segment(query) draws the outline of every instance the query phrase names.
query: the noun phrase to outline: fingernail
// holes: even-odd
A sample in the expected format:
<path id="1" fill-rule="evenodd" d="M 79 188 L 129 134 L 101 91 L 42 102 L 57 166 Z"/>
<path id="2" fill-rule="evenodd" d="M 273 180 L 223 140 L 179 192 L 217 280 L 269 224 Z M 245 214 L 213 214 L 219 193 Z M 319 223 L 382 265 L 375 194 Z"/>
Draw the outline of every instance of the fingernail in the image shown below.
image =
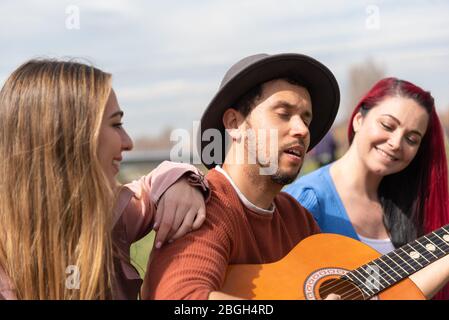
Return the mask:
<path id="1" fill-rule="evenodd" d="M 154 222 L 153 229 L 155 229 L 158 225 L 157 221 L 155 224 Z"/>
<path id="2" fill-rule="evenodd" d="M 159 242 L 156 244 L 156 247 L 157 249 L 161 248 L 162 244 L 163 243 Z"/>

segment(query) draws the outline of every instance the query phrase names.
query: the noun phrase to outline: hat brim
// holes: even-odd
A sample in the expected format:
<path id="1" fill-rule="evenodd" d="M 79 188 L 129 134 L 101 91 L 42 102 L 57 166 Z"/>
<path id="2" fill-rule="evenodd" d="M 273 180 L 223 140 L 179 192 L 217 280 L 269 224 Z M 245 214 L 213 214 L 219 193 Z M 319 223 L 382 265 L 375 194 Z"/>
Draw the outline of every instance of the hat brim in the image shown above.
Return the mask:
<path id="1" fill-rule="evenodd" d="M 225 155 L 224 145 L 225 137 L 225 130 L 222 118 L 225 111 L 229 108 L 242 96 L 247 92 L 259 84 L 275 79 L 285 77 L 291 75 L 296 75 L 304 81 L 311 97 L 313 118 L 309 128 L 311 140 L 310 140 L 309 151 L 324 137 L 331 127 L 337 114 L 340 100 L 340 96 L 338 84 L 332 72 L 325 65 L 310 57 L 299 54 L 279 54 L 268 56 L 252 64 L 239 73 L 235 74 L 216 94 L 208 106 L 202 117 L 201 122 L 200 138 L 206 130 L 213 128 L 217 129 L 221 132 L 223 147 L 221 163 L 223 163 Z M 202 150 L 211 142 L 200 139 L 201 152 L 200 154 L 204 165 L 211 170 L 218 163 L 208 163 L 203 161 Z"/>

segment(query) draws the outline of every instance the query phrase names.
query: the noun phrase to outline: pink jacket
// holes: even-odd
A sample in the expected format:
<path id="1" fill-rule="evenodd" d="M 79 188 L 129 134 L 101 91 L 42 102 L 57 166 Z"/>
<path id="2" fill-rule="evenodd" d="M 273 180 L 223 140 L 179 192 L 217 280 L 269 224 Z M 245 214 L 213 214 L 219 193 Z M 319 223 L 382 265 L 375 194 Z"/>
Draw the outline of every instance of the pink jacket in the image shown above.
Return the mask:
<path id="1" fill-rule="evenodd" d="M 189 183 L 194 186 L 201 188 L 207 201 L 210 192 L 207 183 L 202 173 L 193 166 L 189 164 L 172 163 L 165 161 L 149 174 L 137 180 L 123 186 L 120 192 L 118 200 L 114 210 L 116 220 L 113 233 L 113 238 L 119 250 L 119 257 L 115 258 L 114 262 L 115 266 L 115 282 L 113 285 L 113 295 L 115 299 L 137 299 L 142 281 L 137 271 L 130 262 L 130 247 L 132 243 L 140 239 L 149 233 L 152 229 L 152 223 L 156 209 L 156 204 L 165 191 L 181 177 L 187 175 Z M 0 266 L 0 299 L 16 299 L 13 287 L 8 277 Z"/>

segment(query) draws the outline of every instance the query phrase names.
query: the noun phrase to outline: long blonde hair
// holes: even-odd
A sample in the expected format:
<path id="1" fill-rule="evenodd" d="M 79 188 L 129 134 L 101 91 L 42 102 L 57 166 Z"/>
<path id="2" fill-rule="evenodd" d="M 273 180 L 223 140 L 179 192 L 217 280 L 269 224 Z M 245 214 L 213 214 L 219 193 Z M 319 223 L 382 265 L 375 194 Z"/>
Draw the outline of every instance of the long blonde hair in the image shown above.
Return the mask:
<path id="1" fill-rule="evenodd" d="M 0 265 L 9 276 L 19 299 L 102 299 L 111 297 L 113 271 L 112 230 L 112 217 L 113 195 L 107 179 L 101 167 L 97 154 L 99 131 L 105 108 L 111 89 L 111 75 L 90 66 L 72 61 L 32 60 L 19 67 L 7 80 L 0 94 Z"/>

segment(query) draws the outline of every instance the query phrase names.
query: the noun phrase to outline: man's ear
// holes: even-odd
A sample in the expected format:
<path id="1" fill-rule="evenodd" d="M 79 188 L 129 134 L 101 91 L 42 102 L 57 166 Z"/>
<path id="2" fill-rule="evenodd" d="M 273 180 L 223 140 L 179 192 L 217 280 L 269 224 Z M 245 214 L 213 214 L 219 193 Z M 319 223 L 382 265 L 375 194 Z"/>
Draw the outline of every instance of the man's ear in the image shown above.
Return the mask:
<path id="1" fill-rule="evenodd" d="M 354 117 L 352 123 L 354 133 L 358 132 L 359 130 L 362 125 L 364 117 L 361 113 L 362 112 L 358 112 Z"/>
<path id="2" fill-rule="evenodd" d="M 243 117 L 240 112 L 232 108 L 229 108 L 224 112 L 222 120 L 226 131 L 227 131 L 234 141 L 238 141 L 241 137 L 240 126 L 242 122 Z"/>

